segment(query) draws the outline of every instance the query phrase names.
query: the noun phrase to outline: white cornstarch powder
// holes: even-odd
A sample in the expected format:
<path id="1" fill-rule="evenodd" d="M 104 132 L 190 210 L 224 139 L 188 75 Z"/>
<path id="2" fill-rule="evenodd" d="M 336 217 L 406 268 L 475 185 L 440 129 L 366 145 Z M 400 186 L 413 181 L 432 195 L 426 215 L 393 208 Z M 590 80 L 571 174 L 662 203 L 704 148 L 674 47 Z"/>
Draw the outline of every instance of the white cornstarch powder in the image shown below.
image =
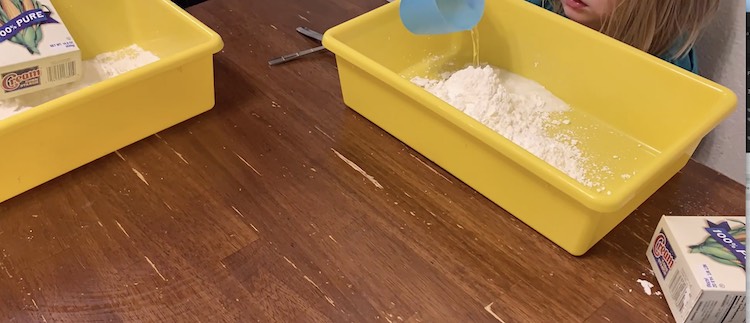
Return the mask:
<path id="1" fill-rule="evenodd" d="M 77 91 L 94 84 L 151 63 L 158 61 L 158 57 L 152 53 L 143 49 L 137 45 L 131 45 L 131 46 L 112 52 L 103 53 L 89 60 L 83 61 L 83 72 L 82 79 L 76 82 L 36 92 L 6 100 L 0 100 L 0 120 L 73 92 Z"/>
<path id="2" fill-rule="evenodd" d="M 652 289 L 654 286 L 652 283 L 645 280 L 639 279 L 637 279 L 637 282 L 642 286 L 644 293 L 646 293 L 648 295 L 652 295 Z"/>
<path id="3" fill-rule="evenodd" d="M 412 82 L 419 86 L 507 138 L 587 187 L 599 186 L 588 178 L 584 164 L 588 159 L 578 147 L 578 141 L 567 134 L 561 133 L 550 135 L 549 127 L 565 127 L 571 124 L 570 120 L 564 118 L 563 112 L 571 110 L 569 106 L 539 84 L 516 74 L 490 66 L 485 65 L 480 67 L 470 66 L 452 73 L 445 73 L 440 79 L 432 80 L 419 77 L 413 78 Z"/>

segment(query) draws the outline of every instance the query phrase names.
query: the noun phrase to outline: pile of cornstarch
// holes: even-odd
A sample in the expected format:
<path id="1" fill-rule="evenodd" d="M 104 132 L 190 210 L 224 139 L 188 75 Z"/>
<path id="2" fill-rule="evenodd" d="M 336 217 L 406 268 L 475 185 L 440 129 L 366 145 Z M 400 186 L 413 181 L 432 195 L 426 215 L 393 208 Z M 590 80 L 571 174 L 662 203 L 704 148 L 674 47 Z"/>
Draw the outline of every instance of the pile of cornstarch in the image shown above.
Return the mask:
<path id="1" fill-rule="evenodd" d="M 151 63 L 158 61 L 158 57 L 152 53 L 143 49 L 137 45 L 131 45 L 131 46 L 111 52 L 103 53 L 89 60 L 83 61 L 83 65 L 82 78 L 76 82 L 45 90 L 24 95 L 6 100 L 0 100 L 0 120 L 73 92 L 77 91 L 94 84 Z"/>
<path id="2" fill-rule="evenodd" d="M 571 107 L 539 84 L 516 74 L 486 65 L 477 67 L 470 66 L 452 73 L 444 73 L 440 79 L 434 80 L 416 77 L 411 80 L 414 83 L 512 141 L 584 185 L 590 187 L 600 185 L 588 179 L 584 164 L 587 160 L 586 155 L 577 147 L 578 141 L 565 134 L 550 135 L 548 130 L 551 125 L 564 126 L 570 123 L 568 119 L 558 120 Z"/>

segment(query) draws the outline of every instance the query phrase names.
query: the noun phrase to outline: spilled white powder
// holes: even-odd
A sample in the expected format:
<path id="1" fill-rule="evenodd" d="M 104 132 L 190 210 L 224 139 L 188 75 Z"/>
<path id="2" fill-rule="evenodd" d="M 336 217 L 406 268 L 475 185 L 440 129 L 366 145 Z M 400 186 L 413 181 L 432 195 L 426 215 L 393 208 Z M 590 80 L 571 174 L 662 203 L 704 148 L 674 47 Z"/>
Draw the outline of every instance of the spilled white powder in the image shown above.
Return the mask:
<path id="1" fill-rule="evenodd" d="M 637 281 L 642 287 L 644 291 L 647 295 L 652 295 L 652 290 L 651 290 L 654 286 L 653 284 L 645 280 L 639 279 Z"/>
<path id="2" fill-rule="evenodd" d="M 538 83 L 513 73 L 487 65 L 481 67 L 470 66 L 452 73 L 445 73 L 440 79 L 434 80 L 416 77 L 411 81 L 510 140 L 587 187 L 592 187 L 601 185 L 587 178 L 587 173 L 584 164 L 588 159 L 577 146 L 579 141 L 563 133 L 550 135 L 549 126 L 561 127 L 570 125 L 571 121 L 560 114 L 571 109 L 568 105 Z"/>
<path id="3" fill-rule="evenodd" d="M 0 120 L 1 120 L 65 95 L 82 89 L 94 84 L 119 75 L 145 65 L 158 61 L 158 57 L 152 53 L 143 49 L 137 45 L 133 45 L 111 52 L 103 53 L 89 60 L 83 61 L 82 77 L 79 81 L 5 100 L 0 100 Z"/>

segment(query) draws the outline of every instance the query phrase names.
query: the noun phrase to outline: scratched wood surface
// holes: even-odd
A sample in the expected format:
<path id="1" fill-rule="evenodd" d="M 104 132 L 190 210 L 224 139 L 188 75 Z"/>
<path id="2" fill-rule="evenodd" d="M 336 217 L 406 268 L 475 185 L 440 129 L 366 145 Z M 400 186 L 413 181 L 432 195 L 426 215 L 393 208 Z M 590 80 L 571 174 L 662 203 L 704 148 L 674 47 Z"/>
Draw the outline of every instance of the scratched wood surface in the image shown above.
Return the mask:
<path id="1" fill-rule="evenodd" d="M 744 187 L 697 163 L 692 162 L 584 257 L 572 257 L 459 181 L 343 105 L 332 55 L 327 53 L 269 69 L 268 58 L 316 45 L 295 33 L 294 27 L 307 26 L 321 31 L 382 4 L 379 0 L 255 0 L 212 0 L 190 8 L 191 13 L 221 34 L 227 46 L 216 58 L 217 103 L 215 109 L 87 165 L 0 205 L 0 321 L 67 322 L 111 321 L 240 322 L 666 322 L 672 320 L 663 297 L 645 294 L 636 279 L 654 280 L 644 255 L 648 240 L 662 214 L 744 215 Z"/>

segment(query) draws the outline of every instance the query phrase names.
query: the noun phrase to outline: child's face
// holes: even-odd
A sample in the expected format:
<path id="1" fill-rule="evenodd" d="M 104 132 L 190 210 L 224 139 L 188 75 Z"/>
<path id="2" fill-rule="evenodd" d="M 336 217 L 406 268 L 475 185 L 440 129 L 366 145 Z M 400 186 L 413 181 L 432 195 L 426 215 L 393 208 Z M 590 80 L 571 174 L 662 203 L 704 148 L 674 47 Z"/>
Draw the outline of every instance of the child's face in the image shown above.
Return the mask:
<path id="1" fill-rule="evenodd" d="M 571 19 L 589 27 L 597 30 L 601 27 L 605 17 L 612 13 L 618 0 L 561 0 L 564 10 L 566 16 Z"/>

